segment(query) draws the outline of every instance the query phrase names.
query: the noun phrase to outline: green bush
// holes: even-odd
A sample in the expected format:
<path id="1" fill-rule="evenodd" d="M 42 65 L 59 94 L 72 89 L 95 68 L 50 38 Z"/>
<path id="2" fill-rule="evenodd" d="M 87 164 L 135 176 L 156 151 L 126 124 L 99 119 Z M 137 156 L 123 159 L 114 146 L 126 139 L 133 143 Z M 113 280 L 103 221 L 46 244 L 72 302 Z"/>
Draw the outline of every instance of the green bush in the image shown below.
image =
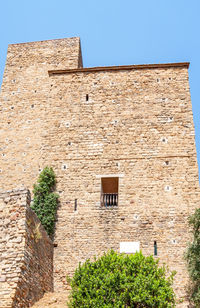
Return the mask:
<path id="1" fill-rule="evenodd" d="M 41 173 L 40 172 L 39 178 L 37 182 L 34 186 L 33 192 L 34 194 L 33 203 L 31 207 L 34 211 L 40 220 L 45 229 L 50 236 L 54 233 L 54 229 L 56 213 L 58 202 L 58 198 L 59 198 L 58 194 L 54 193 L 53 190 L 55 186 L 56 181 L 55 177 L 55 173 L 51 167 L 45 167 Z"/>
<path id="2" fill-rule="evenodd" d="M 130 255 L 119 254 L 111 250 L 111 251 L 92 262 L 88 259 L 84 264 L 79 266 L 70 282 L 72 289 L 68 305 L 72 308 L 82 307 L 87 308 L 91 307 L 98 308 L 102 307 L 111 308 L 116 307 L 120 308 L 124 307 L 153 307 L 157 308 L 162 307 L 175 307 L 175 296 L 172 287 L 174 272 L 166 279 L 166 267 L 158 267 L 158 261 L 151 256 L 145 258 L 141 252 Z"/>
<path id="3" fill-rule="evenodd" d="M 186 259 L 188 264 L 188 269 L 189 273 L 192 283 L 190 284 L 189 293 L 191 300 L 195 305 L 195 307 L 200 307 L 200 209 L 196 209 L 194 214 L 190 216 L 189 220 L 189 224 L 193 235 L 193 239 L 192 243 L 189 244 L 186 255 Z"/>

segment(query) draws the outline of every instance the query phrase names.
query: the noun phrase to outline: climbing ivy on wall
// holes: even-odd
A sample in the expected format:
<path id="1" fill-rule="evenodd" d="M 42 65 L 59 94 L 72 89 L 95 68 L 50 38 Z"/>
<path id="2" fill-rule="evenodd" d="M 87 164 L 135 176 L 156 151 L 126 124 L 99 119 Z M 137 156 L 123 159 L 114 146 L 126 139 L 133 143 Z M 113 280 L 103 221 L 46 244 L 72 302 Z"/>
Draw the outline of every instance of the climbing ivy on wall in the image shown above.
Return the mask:
<path id="1" fill-rule="evenodd" d="M 189 294 L 192 302 L 195 304 L 195 307 L 200 307 L 200 209 L 196 209 L 194 214 L 190 216 L 189 221 L 189 225 L 190 225 L 193 237 L 192 242 L 189 244 L 186 255 L 186 259 L 187 261 L 189 274 L 192 282 L 190 286 Z"/>
<path id="2" fill-rule="evenodd" d="M 45 229 L 50 236 L 52 236 L 54 232 L 55 220 L 57 207 L 58 205 L 58 201 L 59 195 L 53 192 L 55 185 L 56 181 L 55 174 L 52 168 L 47 166 L 43 170 L 40 174 L 36 184 L 34 184 L 33 189 L 34 196 L 33 201 L 31 207 L 36 214 L 40 220 Z"/>

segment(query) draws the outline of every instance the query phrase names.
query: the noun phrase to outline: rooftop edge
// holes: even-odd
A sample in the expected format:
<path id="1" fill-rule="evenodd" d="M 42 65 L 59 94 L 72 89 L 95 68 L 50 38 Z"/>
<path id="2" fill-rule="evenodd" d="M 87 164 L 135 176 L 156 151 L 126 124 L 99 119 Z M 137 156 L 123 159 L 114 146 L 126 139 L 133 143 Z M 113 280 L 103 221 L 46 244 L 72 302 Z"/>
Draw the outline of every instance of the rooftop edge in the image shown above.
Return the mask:
<path id="1" fill-rule="evenodd" d="M 52 39 L 40 40 L 25 42 L 16 43 L 12 43 L 8 44 L 8 46 L 19 45 L 31 44 L 38 43 L 49 42 L 53 41 L 51 42 L 58 41 L 64 41 L 74 39 L 76 39 L 80 41 L 80 37 L 76 36 L 78 37 L 61 38 L 57 39 Z"/>
<path id="2" fill-rule="evenodd" d="M 95 67 L 82 68 L 74 69 L 54 70 L 49 70 L 48 72 L 50 76 L 53 75 L 63 74 L 78 73 L 90 72 L 107 71 L 125 70 L 129 70 L 148 69 L 164 68 L 179 67 L 184 67 L 189 68 L 190 62 L 181 62 L 177 63 L 171 63 L 155 64 L 151 64 L 133 65 L 115 66 Z"/>

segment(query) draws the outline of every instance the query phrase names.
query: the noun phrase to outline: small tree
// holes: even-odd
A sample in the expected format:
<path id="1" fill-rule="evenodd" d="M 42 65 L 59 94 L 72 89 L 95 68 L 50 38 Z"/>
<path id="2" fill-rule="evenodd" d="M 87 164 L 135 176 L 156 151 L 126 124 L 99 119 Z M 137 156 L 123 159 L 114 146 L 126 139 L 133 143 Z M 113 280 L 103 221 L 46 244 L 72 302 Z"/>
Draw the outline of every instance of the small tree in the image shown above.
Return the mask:
<path id="1" fill-rule="evenodd" d="M 186 255 L 186 259 L 187 261 L 189 274 L 192 281 L 189 292 L 190 292 L 191 301 L 195 304 L 195 307 L 200 307 L 200 209 L 196 209 L 194 214 L 189 217 L 189 223 L 193 235 L 193 239 L 192 243 L 189 244 Z"/>
<path id="2" fill-rule="evenodd" d="M 152 256 L 144 257 L 141 252 L 130 255 L 119 254 L 113 251 L 111 251 L 92 262 L 88 259 L 83 265 L 79 265 L 78 269 L 75 272 L 73 279 L 71 279 L 71 284 L 72 290 L 69 303 L 69 307 L 73 308 L 81 307 L 88 308 L 92 307 L 97 308 L 103 307 L 110 308 L 116 307 L 120 308 L 131 307 L 153 307 L 157 308 L 162 307 L 175 307 L 175 296 L 172 287 L 174 273 L 167 278 L 166 277 L 166 269 L 164 266 L 159 268 L 157 259 L 156 262 Z"/>
<path id="3" fill-rule="evenodd" d="M 40 220 L 45 229 L 50 236 L 52 235 L 54 231 L 55 219 L 59 195 L 53 192 L 53 190 L 56 182 L 55 178 L 55 174 L 52 168 L 50 167 L 45 167 L 41 173 L 40 172 L 39 178 L 36 184 L 34 184 L 34 188 L 33 190 L 34 196 L 33 203 L 31 207 L 34 211 Z"/>

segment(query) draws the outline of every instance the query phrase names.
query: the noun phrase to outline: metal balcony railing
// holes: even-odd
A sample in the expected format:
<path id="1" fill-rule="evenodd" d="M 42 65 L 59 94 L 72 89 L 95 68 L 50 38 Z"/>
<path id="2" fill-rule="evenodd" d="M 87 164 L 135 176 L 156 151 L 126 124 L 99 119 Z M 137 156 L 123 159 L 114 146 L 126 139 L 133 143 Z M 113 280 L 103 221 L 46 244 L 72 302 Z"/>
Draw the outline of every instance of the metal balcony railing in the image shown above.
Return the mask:
<path id="1" fill-rule="evenodd" d="M 106 207 L 111 206 L 117 206 L 118 204 L 118 193 L 103 193 L 101 199 L 101 204 Z"/>

